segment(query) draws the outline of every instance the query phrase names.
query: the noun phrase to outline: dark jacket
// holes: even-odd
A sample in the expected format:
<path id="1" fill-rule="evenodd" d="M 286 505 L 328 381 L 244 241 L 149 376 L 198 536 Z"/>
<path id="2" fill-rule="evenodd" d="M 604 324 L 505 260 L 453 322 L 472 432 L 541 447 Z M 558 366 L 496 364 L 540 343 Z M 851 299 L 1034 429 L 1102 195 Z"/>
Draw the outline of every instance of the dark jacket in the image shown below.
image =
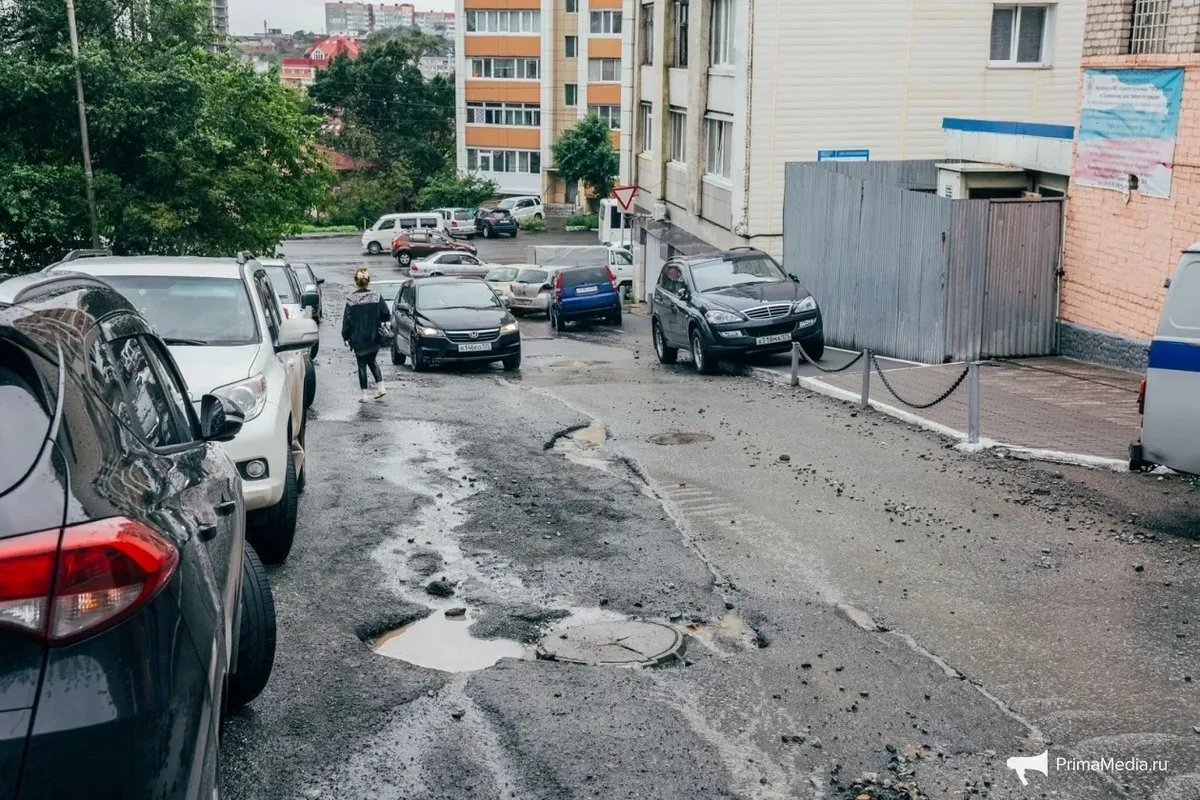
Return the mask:
<path id="1" fill-rule="evenodd" d="M 356 355 L 362 355 L 379 350 L 383 343 L 379 329 L 381 323 L 390 321 L 391 315 L 385 300 L 376 292 L 371 290 L 358 290 L 348 295 L 342 321 L 342 338 L 349 343 Z"/>

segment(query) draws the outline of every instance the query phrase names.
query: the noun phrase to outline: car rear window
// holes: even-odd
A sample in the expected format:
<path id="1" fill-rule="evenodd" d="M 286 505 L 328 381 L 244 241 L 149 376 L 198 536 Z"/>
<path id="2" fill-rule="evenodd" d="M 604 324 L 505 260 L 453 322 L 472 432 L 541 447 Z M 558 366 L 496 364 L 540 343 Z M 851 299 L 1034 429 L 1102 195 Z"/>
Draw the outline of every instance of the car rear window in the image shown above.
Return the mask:
<path id="1" fill-rule="evenodd" d="M 511 215 L 511 213 L 508 209 L 498 208 L 491 211 L 490 214 L 497 217 L 507 217 Z"/>
<path id="2" fill-rule="evenodd" d="M 491 282 L 500 282 L 513 281 L 519 273 L 519 269 L 502 267 L 490 270 L 484 279 Z"/>
<path id="3" fill-rule="evenodd" d="M 43 398 L 36 389 L 38 380 L 30 358 L 25 352 L 11 345 L 0 344 L 0 408 L 5 409 L 0 416 L 0 453 L 5 454 L 0 460 L 0 494 L 7 491 L 22 481 L 35 462 L 52 424 L 52 417 L 48 408 L 49 398 Z"/>
<path id="4" fill-rule="evenodd" d="M 528 269 L 523 269 L 516 277 L 515 282 L 522 283 L 544 283 L 548 276 L 548 272 L 544 270 Z"/>
<path id="5" fill-rule="evenodd" d="M 610 283 L 609 275 L 606 269 L 602 267 L 590 267 L 577 269 L 567 270 L 562 273 L 564 287 L 595 284 Z"/>
<path id="6" fill-rule="evenodd" d="M 474 218 L 473 214 L 469 211 L 464 210 L 462 211 L 458 211 L 454 213 L 454 219 L 460 221 L 469 221 Z"/>

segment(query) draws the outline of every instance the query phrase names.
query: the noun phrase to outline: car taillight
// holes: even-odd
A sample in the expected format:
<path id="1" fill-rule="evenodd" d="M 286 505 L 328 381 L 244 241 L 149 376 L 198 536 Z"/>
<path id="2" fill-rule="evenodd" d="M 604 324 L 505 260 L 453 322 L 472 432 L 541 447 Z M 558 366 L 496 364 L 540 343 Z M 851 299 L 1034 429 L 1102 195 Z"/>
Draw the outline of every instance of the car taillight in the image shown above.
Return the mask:
<path id="1" fill-rule="evenodd" d="M 414 263 L 410 265 L 410 272 L 414 273 L 419 271 L 419 270 L 418 266 Z"/>
<path id="2" fill-rule="evenodd" d="M 1144 378 L 1140 383 L 1138 393 L 1138 408 L 1139 414 L 1144 414 L 1145 399 L 1146 391 L 1146 381 Z"/>
<path id="3" fill-rule="evenodd" d="M 285 306 L 282 307 L 284 318 L 286 319 L 290 319 L 290 314 L 289 309 Z"/>
<path id="4" fill-rule="evenodd" d="M 614 273 L 610 267 L 606 266 L 606 271 L 610 282 L 614 291 L 616 291 L 618 286 L 616 277 Z"/>
<path id="5" fill-rule="evenodd" d="M 175 547 L 145 525 L 129 518 L 117 517 L 70 526 L 63 531 L 61 543 L 58 529 L 0 540 L 0 626 L 44 638 L 52 644 L 61 644 L 88 636 L 123 619 L 152 599 L 170 579 L 180 559 Z"/>

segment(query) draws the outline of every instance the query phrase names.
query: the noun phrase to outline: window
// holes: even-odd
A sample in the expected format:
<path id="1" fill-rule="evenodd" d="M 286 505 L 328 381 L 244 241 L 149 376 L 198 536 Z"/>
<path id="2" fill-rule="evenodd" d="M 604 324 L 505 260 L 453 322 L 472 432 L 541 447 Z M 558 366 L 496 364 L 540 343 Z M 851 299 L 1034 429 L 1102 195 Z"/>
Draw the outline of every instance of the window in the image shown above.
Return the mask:
<path id="1" fill-rule="evenodd" d="M 994 6 L 992 22 L 989 59 L 992 64 L 1042 65 L 1048 62 L 1046 47 L 1049 7 L 1044 5 L 1022 5 L 1018 6 Z"/>
<path id="2" fill-rule="evenodd" d="M 1170 14 L 1170 0 L 1134 0 L 1130 46 L 1130 54 L 1163 53 L 1167 52 L 1167 27 Z"/>
<path id="3" fill-rule="evenodd" d="M 146 355 L 152 364 L 166 391 L 167 400 L 176 419 L 184 442 L 192 441 L 195 437 L 194 417 L 183 380 L 170 365 L 169 360 L 162 351 L 161 345 L 153 339 L 143 337 L 142 344 Z"/>
<path id="4" fill-rule="evenodd" d="M 620 59 L 597 58 L 588 60 L 588 77 L 590 82 L 615 82 L 621 80 L 621 64 Z"/>
<path id="5" fill-rule="evenodd" d="M 540 151 L 514 150 L 499 150 L 468 148 L 467 153 L 468 167 L 470 171 L 541 174 Z"/>
<path id="6" fill-rule="evenodd" d="M 668 264 L 663 269 L 661 273 L 658 285 L 663 291 L 676 296 L 682 288 L 686 285 L 684 280 L 682 271 L 678 265 L 674 264 Z"/>
<path id="7" fill-rule="evenodd" d="M 566 13 L 577 13 L 578 9 L 578 0 L 565 0 L 565 9 L 564 9 Z"/>
<path id="8" fill-rule="evenodd" d="M 142 438 L 153 447 L 171 447 L 188 442 L 191 438 L 185 431 L 173 412 L 171 402 L 158 377 L 139 337 L 134 336 L 116 340 L 112 345 L 116 363 L 126 386 L 133 419 L 139 427 Z"/>
<path id="9" fill-rule="evenodd" d="M 578 36 L 565 36 L 565 57 L 570 58 L 576 58 L 578 55 Z"/>
<path id="10" fill-rule="evenodd" d="M 673 7 L 673 42 L 674 52 L 673 66 L 677 68 L 686 68 L 688 64 L 689 9 L 689 0 L 674 0 Z"/>
<path id="11" fill-rule="evenodd" d="M 569 83 L 564 85 L 564 105 L 568 107 L 573 107 L 577 106 L 578 96 L 578 88 L 577 84 Z"/>
<path id="12" fill-rule="evenodd" d="M 671 109 L 669 113 L 669 135 L 670 161 L 680 163 L 686 163 L 686 113 L 681 110 Z"/>
<path id="13" fill-rule="evenodd" d="M 590 34 L 622 34 L 622 11 L 604 10 L 602 11 L 590 11 Z"/>
<path id="14" fill-rule="evenodd" d="M 490 102 L 486 103 L 470 102 L 467 106 L 467 124 L 502 125 L 536 127 L 541 126 L 541 113 L 539 104 L 508 103 Z"/>
<path id="15" fill-rule="evenodd" d="M 641 45 L 640 52 L 642 65 L 652 65 L 654 50 L 654 4 L 642 4 L 640 12 L 641 30 Z"/>
<path id="16" fill-rule="evenodd" d="M 278 341 L 279 328 L 282 321 L 282 313 L 279 303 L 266 272 L 261 269 L 255 273 L 254 280 L 255 288 L 262 306 L 267 323 L 268 330 L 272 342 Z"/>
<path id="17" fill-rule="evenodd" d="M 466 15 L 467 32 L 476 33 L 541 33 L 540 11 L 532 10 L 467 10 Z"/>
<path id="18" fill-rule="evenodd" d="M 539 59 L 533 58 L 511 58 L 498 57 L 494 58 L 478 58 L 472 59 L 472 78 L 484 78 L 530 80 L 539 80 Z"/>
<path id="19" fill-rule="evenodd" d="M 725 180 L 732 180 L 732 122 L 723 118 L 709 117 L 706 120 L 706 174 L 715 177 Z"/>
<path id="20" fill-rule="evenodd" d="M 642 102 L 640 106 L 639 121 L 639 144 L 641 153 L 651 153 L 654 151 L 653 142 L 653 107 L 651 103 L 646 102 Z"/>
<path id="21" fill-rule="evenodd" d="M 589 114 L 595 114 L 607 121 L 611 130 L 620 130 L 620 107 L 615 105 L 590 105 L 588 108 Z"/>
<path id="22" fill-rule="evenodd" d="M 711 13 L 711 26 L 710 65 L 731 65 L 733 61 L 733 0 L 712 0 Z"/>
<path id="23" fill-rule="evenodd" d="M 390 230 L 394 229 L 395 223 L 395 219 L 385 219 L 380 222 L 377 229 L 380 230 Z"/>

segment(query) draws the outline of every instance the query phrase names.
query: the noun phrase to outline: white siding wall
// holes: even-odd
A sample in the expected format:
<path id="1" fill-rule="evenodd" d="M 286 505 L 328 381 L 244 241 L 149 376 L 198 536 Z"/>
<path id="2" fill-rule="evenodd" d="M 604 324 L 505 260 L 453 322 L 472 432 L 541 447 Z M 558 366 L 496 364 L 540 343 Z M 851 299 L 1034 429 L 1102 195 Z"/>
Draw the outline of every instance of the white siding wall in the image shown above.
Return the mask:
<path id="1" fill-rule="evenodd" d="M 757 0 L 754 10 L 753 71 L 751 93 L 749 232 L 751 236 L 776 236 L 782 234 L 783 165 L 791 161 L 816 161 L 817 150 L 869 148 L 871 160 L 940 158 L 944 156 L 943 117 L 962 117 L 1009 121 L 1075 124 L 1086 0 L 1063 0 L 1054 5 L 1051 64 L 1048 68 L 1010 69 L 987 67 L 993 3 L 985 0 L 857 0 L 833 3 Z"/>

